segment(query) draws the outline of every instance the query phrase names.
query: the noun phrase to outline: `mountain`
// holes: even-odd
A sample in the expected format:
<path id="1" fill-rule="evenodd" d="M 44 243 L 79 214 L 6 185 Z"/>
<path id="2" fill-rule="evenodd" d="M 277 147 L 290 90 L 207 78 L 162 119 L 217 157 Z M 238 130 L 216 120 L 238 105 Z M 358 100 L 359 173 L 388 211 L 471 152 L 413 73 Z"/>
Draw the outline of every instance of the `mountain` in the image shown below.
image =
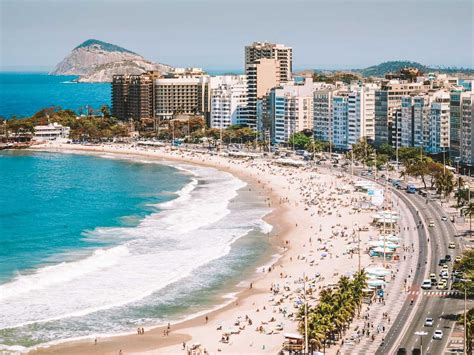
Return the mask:
<path id="1" fill-rule="evenodd" d="M 474 75 L 474 69 L 468 68 L 444 67 L 429 67 L 422 64 L 416 62 L 406 61 L 388 61 L 383 63 L 373 66 L 362 69 L 354 69 L 354 71 L 365 77 L 382 77 L 389 73 L 398 73 L 401 69 L 409 67 L 411 68 L 415 68 L 425 73 L 432 72 L 436 72 L 452 74 L 459 74 Z"/>
<path id="2" fill-rule="evenodd" d="M 79 75 L 78 82 L 111 82 L 113 74 L 139 74 L 151 70 L 163 72 L 169 71 L 172 67 L 159 63 L 154 63 L 145 59 L 140 55 L 131 51 L 116 45 L 93 39 L 89 39 L 73 49 L 71 53 L 58 64 L 50 73 L 52 75 Z"/>

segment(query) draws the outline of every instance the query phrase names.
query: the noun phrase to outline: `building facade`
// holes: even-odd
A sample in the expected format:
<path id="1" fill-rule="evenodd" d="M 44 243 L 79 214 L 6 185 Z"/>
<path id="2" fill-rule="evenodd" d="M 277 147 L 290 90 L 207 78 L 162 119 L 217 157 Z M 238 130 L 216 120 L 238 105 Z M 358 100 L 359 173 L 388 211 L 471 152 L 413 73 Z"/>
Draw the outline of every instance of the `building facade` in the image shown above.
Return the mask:
<path id="1" fill-rule="evenodd" d="M 320 89 L 315 90 L 313 94 L 313 116 L 314 140 L 328 142 L 332 141 L 332 100 L 334 89 L 335 88 L 329 87 L 328 88 Z"/>
<path id="2" fill-rule="evenodd" d="M 331 112 L 332 116 L 331 120 L 332 124 L 332 139 L 330 142 L 333 147 L 337 149 L 349 149 L 348 134 L 348 102 L 349 92 L 345 91 L 340 91 L 332 97 L 332 108 Z"/>
<path id="3" fill-rule="evenodd" d="M 461 123 L 460 146 L 460 162 L 467 165 L 474 166 L 474 94 L 472 91 L 467 93 L 463 93 L 461 96 Z"/>
<path id="4" fill-rule="evenodd" d="M 448 151 L 450 144 L 450 96 L 448 92 L 444 91 L 435 92 L 430 108 L 429 119 L 429 134 L 428 143 L 425 148 L 428 153 L 435 154 Z"/>
<path id="5" fill-rule="evenodd" d="M 257 111 L 258 101 L 263 99 L 269 90 L 280 85 L 280 83 L 285 83 L 291 81 L 292 75 L 292 48 L 280 44 L 276 44 L 265 42 L 254 42 L 253 44 L 245 47 L 245 72 L 248 82 L 248 111 L 246 125 L 257 130 Z"/>
<path id="6" fill-rule="evenodd" d="M 267 97 L 267 105 L 265 106 L 268 111 L 267 115 L 270 122 L 270 135 L 272 144 L 286 144 L 292 135 L 303 130 L 313 131 L 313 84 L 311 79 L 307 79 L 303 84 L 288 83 L 280 85 L 279 87 L 271 89 Z"/>
<path id="7" fill-rule="evenodd" d="M 248 101 L 247 92 L 247 80 L 245 75 L 238 75 L 234 76 L 223 76 L 211 77 L 210 82 L 210 127 L 213 128 L 223 129 L 227 128 L 231 125 L 241 125 L 247 123 L 247 99 Z"/>
<path id="8" fill-rule="evenodd" d="M 52 124 L 44 125 L 39 125 L 34 127 L 34 137 L 32 137 L 36 140 L 55 140 L 63 138 L 64 139 L 68 139 L 70 131 L 70 127 L 64 126 L 57 123 Z"/>
<path id="9" fill-rule="evenodd" d="M 207 120 L 209 116 L 210 104 L 209 85 L 210 77 L 206 75 L 200 76 L 167 78 L 161 78 L 155 79 L 155 115 L 160 121 L 172 119 L 174 115 L 181 114 L 189 115 L 198 114 L 202 114 Z"/>

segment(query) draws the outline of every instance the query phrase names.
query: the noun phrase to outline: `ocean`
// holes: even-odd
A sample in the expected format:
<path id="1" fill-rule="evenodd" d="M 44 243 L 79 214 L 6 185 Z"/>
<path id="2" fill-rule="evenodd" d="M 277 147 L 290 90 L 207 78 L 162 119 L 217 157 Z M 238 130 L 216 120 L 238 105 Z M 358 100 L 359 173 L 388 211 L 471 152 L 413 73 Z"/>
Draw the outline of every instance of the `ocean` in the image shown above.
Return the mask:
<path id="1" fill-rule="evenodd" d="M 208 168 L 174 163 L 161 163 L 143 158 L 124 158 L 109 154 L 98 156 L 18 151 L 0 153 L 0 198 L 2 205 L 0 212 L 0 349 L 22 349 L 74 339 L 134 332 L 138 326 L 147 327 L 185 318 L 222 303 L 224 294 L 234 291 L 237 283 L 249 276 L 269 257 L 272 249 L 268 233 L 272 228 L 262 219 L 269 211 L 263 197 L 251 192 L 242 181 L 227 173 Z"/>
<path id="2" fill-rule="evenodd" d="M 69 109 L 79 112 L 81 107 L 86 114 L 86 106 L 92 107 L 95 110 L 99 110 L 101 106 L 105 104 L 110 106 L 111 94 L 111 85 L 108 83 L 77 83 L 73 81 L 77 76 L 51 76 L 46 73 L 16 72 L 0 72 L 0 117 L 8 118 L 17 117 L 26 117 L 30 116 L 44 108 L 54 106 L 59 106 L 65 109 Z"/>
<path id="3" fill-rule="evenodd" d="M 44 108 L 54 106 L 58 106 L 64 109 L 70 109 L 78 113 L 82 110 L 85 114 L 87 111 L 86 107 L 90 107 L 98 111 L 103 104 L 110 106 L 111 102 L 111 87 L 110 83 L 77 83 L 73 81 L 78 76 L 52 76 L 45 72 L 0 72 L 0 118 L 24 117 L 28 117 Z M 230 73 L 242 74 L 241 70 L 212 70 L 208 70 L 210 75 L 222 75 Z"/>

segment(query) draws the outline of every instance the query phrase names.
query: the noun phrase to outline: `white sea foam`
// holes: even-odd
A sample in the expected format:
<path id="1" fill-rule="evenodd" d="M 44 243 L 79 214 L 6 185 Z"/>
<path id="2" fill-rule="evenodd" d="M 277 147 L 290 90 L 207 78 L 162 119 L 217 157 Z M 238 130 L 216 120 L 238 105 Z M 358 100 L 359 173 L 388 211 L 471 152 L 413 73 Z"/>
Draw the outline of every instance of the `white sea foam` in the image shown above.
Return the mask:
<path id="1" fill-rule="evenodd" d="M 123 239 L 123 244 L 107 249 L 99 249 L 84 259 L 41 268 L 32 274 L 19 276 L 14 280 L 0 286 L 0 329 L 17 327 L 28 324 L 81 316 L 137 301 L 189 275 L 200 266 L 228 254 L 234 241 L 255 227 L 266 233 L 272 227 L 254 216 L 249 218 L 249 212 L 244 209 L 239 216 L 234 216 L 235 224 L 229 224 L 228 218 L 230 202 L 245 183 L 229 174 L 209 168 L 180 166 L 194 176 L 190 183 L 180 190 L 177 198 L 157 206 L 161 211 L 147 216 L 136 227 L 102 228 L 89 232 L 88 236 L 99 239 L 108 238 Z"/>

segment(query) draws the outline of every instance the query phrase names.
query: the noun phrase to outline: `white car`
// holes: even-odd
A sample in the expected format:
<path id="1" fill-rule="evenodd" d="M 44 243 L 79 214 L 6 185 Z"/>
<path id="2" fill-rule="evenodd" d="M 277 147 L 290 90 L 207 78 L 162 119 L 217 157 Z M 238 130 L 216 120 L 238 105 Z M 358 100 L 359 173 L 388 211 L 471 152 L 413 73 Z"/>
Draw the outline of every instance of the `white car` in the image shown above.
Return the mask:
<path id="1" fill-rule="evenodd" d="M 423 282 L 423 284 L 421 286 L 422 289 L 431 289 L 432 285 L 431 280 L 427 279 L 426 278 Z"/>
<path id="2" fill-rule="evenodd" d="M 442 330 L 436 330 L 433 335 L 433 339 L 438 340 L 442 340 L 443 338 L 443 334 Z"/>
<path id="3" fill-rule="evenodd" d="M 456 247 L 454 242 L 453 242 L 449 243 L 449 244 L 448 248 L 451 249 L 455 249 L 455 247 Z"/>
<path id="4" fill-rule="evenodd" d="M 442 216 L 441 219 L 443 221 L 447 221 L 448 220 L 446 216 Z"/>
<path id="5" fill-rule="evenodd" d="M 432 327 L 434 322 L 433 320 L 434 319 L 429 317 L 425 319 L 425 321 L 424 326 L 431 327 Z"/>

